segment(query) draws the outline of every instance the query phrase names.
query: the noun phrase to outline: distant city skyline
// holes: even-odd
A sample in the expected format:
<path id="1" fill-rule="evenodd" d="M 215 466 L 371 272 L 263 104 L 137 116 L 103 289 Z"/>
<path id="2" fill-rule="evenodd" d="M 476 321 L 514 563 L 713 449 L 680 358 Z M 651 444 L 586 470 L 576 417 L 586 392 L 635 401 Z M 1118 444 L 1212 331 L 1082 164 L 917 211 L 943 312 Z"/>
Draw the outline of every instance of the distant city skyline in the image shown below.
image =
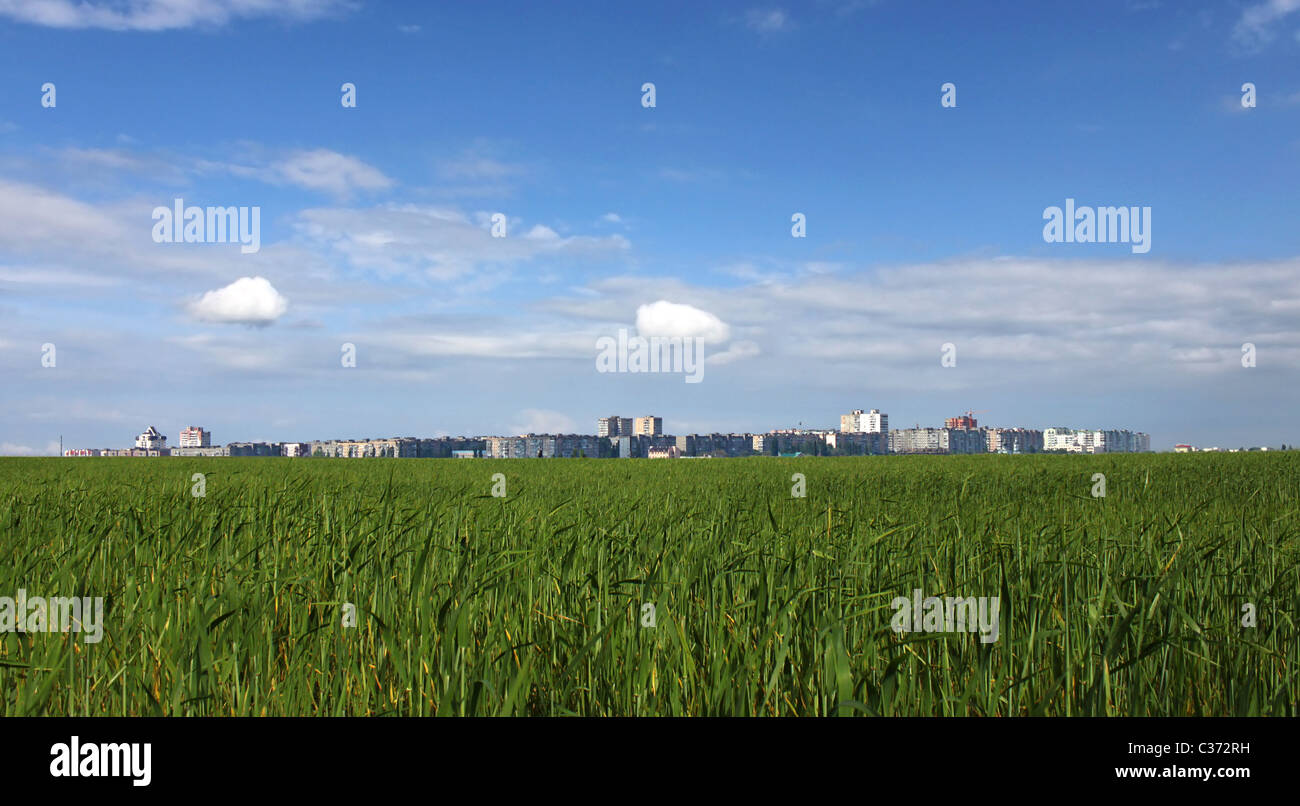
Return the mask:
<path id="1" fill-rule="evenodd" d="M 1112 429 L 1095 425 L 1063 425 L 1059 423 L 1048 426 L 980 423 L 971 411 L 944 418 L 943 425 L 915 423 L 891 428 L 889 414 L 878 409 L 856 410 L 839 416 L 839 426 L 800 422 L 797 426 L 783 425 L 763 430 L 727 428 L 693 432 L 664 428 L 665 417 L 655 415 L 598 417 L 594 428 L 559 431 L 527 431 L 514 433 L 482 431 L 455 433 L 437 432 L 431 435 L 384 433 L 380 435 L 338 435 L 305 439 L 235 439 L 225 444 L 304 444 L 316 442 L 384 441 L 396 439 L 477 439 L 533 436 L 586 435 L 599 437 L 676 435 L 721 433 L 726 434 L 766 435 L 828 432 L 847 433 L 882 433 L 888 436 L 891 432 L 960 430 L 1009 432 L 1027 430 L 1049 434 L 1049 448 L 1051 431 L 1098 432 Z M 168 438 L 151 423 L 143 432 L 133 437 L 133 447 L 154 450 L 161 448 L 196 448 L 222 445 L 221 440 L 213 441 L 211 429 L 192 425 L 176 429 L 181 435 L 176 443 L 168 445 Z M 1242 448 L 1273 448 L 1290 444 L 1283 440 L 1245 445 L 1176 443 L 1165 446 L 1151 441 L 1147 449 L 1158 452 L 1176 452 L 1180 449 L 1203 450 L 1230 450 Z M 67 455 L 76 450 L 121 448 L 117 445 L 66 447 L 62 435 L 50 455 Z M 1113 430 L 1139 434 L 1149 439 L 1147 431 L 1125 427 Z M 9 455 L 47 455 L 35 453 L 6 454 Z"/>
<path id="2" fill-rule="evenodd" d="M 1028 1 L 999 4 L 832 0 L 708 5 L 669 0 L 652 13 L 575 3 L 403 4 L 310 0 L 278 5 L 205 0 L 160 13 L 147 3 L 0 4 L 0 455 L 55 455 L 59 446 L 116 446 L 151 423 L 171 434 L 197 421 L 223 441 L 308 441 L 333 435 L 587 433 L 602 415 L 663 412 L 666 433 L 761 433 L 806 422 L 833 429 L 836 418 L 869 402 L 900 428 L 978 410 L 982 421 L 1041 429 L 1063 424 L 1144 431 L 1162 451 L 1178 443 L 1230 447 L 1300 442 L 1300 226 L 1300 3 L 1270 1 L 1166 3 L 1106 0 L 1081 11 Z M 685 339 L 677 362 L 639 370 L 639 338 Z"/>
<path id="3" fill-rule="evenodd" d="M 132 449 L 76 447 L 61 450 L 62 456 L 232 456 L 457 457 L 522 458 L 550 456 L 632 457 L 671 458 L 712 453 L 715 438 L 726 437 L 728 455 L 799 453 L 811 448 L 814 453 L 869 455 L 896 453 L 1032 453 L 1061 451 L 1081 453 L 1147 452 L 1153 449 L 1148 433 L 1126 429 L 1051 427 L 1042 430 L 1017 426 L 980 426 L 973 410 L 945 420 L 943 428 L 933 426 L 890 429 L 888 412 L 856 409 L 840 417 L 840 428 L 776 428 L 763 432 L 726 431 L 675 435 L 664 430 L 664 418 L 654 414 L 629 417 L 614 415 L 599 417 L 592 431 L 508 435 L 475 433 L 433 437 L 412 435 L 373 437 L 332 437 L 308 440 L 233 441 L 223 446 L 213 442 L 211 431 L 193 424 L 182 429 L 179 446 L 167 446 L 168 437 L 151 424 L 136 437 Z"/>

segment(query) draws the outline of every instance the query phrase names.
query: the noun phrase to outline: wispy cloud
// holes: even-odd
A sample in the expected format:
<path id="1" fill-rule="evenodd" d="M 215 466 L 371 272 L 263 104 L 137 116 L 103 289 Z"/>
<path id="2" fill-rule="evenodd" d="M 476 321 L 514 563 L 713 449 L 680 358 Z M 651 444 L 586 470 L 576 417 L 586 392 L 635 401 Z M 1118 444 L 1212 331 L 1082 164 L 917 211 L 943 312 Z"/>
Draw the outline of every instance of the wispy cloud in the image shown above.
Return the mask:
<path id="1" fill-rule="evenodd" d="M 341 14 L 354 8 L 356 4 L 347 0 L 187 0 L 60 0 L 0 0 L 0 16 L 24 23 L 55 28 L 76 29 L 90 28 L 117 31 L 160 31 L 198 27 L 221 27 L 239 19 L 269 18 L 293 21 L 307 21 Z"/>
<path id="2" fill-rule="evenodd" d="M 751 30 L 766 34 L 774 33 L 786 30 L 791 26 L 791 22 L 786 12 L 778 8 L 771 8 L 767 9 L 749 9 L 744 16 L 744 24 Z"/>
<path id="3" fill-rule="evenodd" d="M 1266 0 L 1245 8 L 1233 29 L 1232 37 L 1235 44 L 1245 51 L 1252 52 L 1260 50 L 1272 42 L 1276 37 L 1276 29 L 1282 20 L 1300 10 L 1300 0 Z M 1296 39 L 1300 39 L 1299 31 Z"/>
<path id="4" fill-rule="evenodd" d="M 297 151 L 270 166 L 273 176 L 291 184 L 307 189 L 326 192 L 341 198 L 351 197 L 356 191 L 375 191 L 387 189 L 395 185 L 394 181 L 375 168 L 356 158 L 326 149 L 316 149 L 308 151 Z"/>

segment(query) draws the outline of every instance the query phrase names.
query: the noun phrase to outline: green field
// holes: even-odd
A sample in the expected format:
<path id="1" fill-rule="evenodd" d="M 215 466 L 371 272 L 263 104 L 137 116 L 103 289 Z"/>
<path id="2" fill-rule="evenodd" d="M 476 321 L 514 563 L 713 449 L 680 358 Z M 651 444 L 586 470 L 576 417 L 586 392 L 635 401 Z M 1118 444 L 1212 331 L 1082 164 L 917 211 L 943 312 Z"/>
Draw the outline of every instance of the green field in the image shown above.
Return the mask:
<path id="1" fill-rule="evenodd" d="M 901 457 L 682 460 L 0 459 L 0 596 L 105 596 L 102 641 L 70 633 L 0 633 L 0 715 L 837 715 L 1297 715 L 1300 692 L 1300 452 L 1199 455 Z M 1000 596 L 999 640 L 985 644 L 973 633 L 893 632 L 891 600 L 919 588 L 934 596 Z M 806 475 L 806 498 L 791 497 L 793 473 Z M 1092 497 L 1094 472 L 1106 474 L 1106 497 Z M 206 473 L 206 497 L 191 495 L 195 472 Z M 342 626 L 343 602 L 355 604 L 356 627 Z M 506 497 L 491 496 L 494 473 L 505 474 Z M 642 626 L 643 605 L 654 604 L 655 626 Z M 1256 626 L 1241 625 L 1247 604 L 1254 605 Z"/>

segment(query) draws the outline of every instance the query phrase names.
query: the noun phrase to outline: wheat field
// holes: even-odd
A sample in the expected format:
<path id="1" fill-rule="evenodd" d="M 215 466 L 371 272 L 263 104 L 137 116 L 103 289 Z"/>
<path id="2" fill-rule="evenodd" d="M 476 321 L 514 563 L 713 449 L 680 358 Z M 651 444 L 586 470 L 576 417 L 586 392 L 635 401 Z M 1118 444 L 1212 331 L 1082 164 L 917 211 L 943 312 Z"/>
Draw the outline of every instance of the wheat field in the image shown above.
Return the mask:
<path id="1" fill-rule="evenodd" d="M 0 714 L 13 715 L 1297 715 L 1300 660 L 1300 452 L 1205 455 L 844 457 L 663 460 L 0 459 L 0 595 L 104 597 L 102 639 L 92 644 L 75 632 L 0 632 Z M 968 632 L 896 632 L 891 601 L 916 589 L 935 596 L 999 597 L 1001 611 L 996 642 Z M 1096 473 L 1105 475 L 1105 497 L 1094 496 Z"/>

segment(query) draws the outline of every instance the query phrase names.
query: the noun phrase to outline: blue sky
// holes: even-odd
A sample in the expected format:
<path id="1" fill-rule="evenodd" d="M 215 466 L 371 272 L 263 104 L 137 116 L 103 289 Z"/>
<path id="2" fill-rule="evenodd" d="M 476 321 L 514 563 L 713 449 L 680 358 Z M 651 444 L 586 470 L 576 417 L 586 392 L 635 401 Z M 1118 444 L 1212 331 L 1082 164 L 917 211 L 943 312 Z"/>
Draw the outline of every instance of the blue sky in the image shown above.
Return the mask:
<path id="1" fill-rule="evenodd" d="M 850 408 L 882 408 L 897 428 L 977 409 L 989 425 L 1124 427 L 1150 432 L 1158 449 L 1183 441 L 1227 447 L 1300 441 L 1294 422 L 1300 362 L 1300 0 L 1221 3 L 1116 1 L 1078 9 L 1039 3 L 812 2 L 776 4 L 459 4 L 190 0 L 102 3 L 0 2 L 0 405 L 0 453 L 46 453 L 62 433 L 66 446 L 120 447 L 150 423 L 172 437 L 186 424 L 206 425 L 218 441 L 594 429 L 597 415 L 659 413 L 672 433 L 834 424 Z M 702 384 L 675 375 L 597 374 L 595 340 L 624 328 L 650 335 L 645 305 L 677 305 L 665 332 L 687 335 L 706 322 L 709 362 Z M 261 251 L 243 255 L 234 244 L 154 244 L 150 211 L 179 197 L 188 204 L 261 207 Z M 1151 251 L 1134 255 L 1127 244 L 1044 243 L 1042 211 L 1069 198 L 1081 205 L 1151 207 Z M 507 238 L 489 236 L 491 214 L 507 215 Z M 343 82 L 357 85 L 357 108 L 339 104 Z M 957 345 L 957 366 L 939 366 L 943 343 Z M 341 344 L 357 345 L 357 366 L 341 367 Z M 807 238 L 790 236 L 794 212 L 807 216 Z M 956 84 L 956 108 L 940 106 L 943 83 Z M 655 83 L 656 107 L 642 107 L 642 83 Z M 1245 342 L 1257 346 L 1257 366 L 1240 366 Z M 1244 82 L 1256 85 L 1256 107 L 1241 106 Z M 56 84 L 56 107 L 41 106 L 44 83 Z M 41 366 L 43 344 L 56 345 L 56 366 Z"/>

